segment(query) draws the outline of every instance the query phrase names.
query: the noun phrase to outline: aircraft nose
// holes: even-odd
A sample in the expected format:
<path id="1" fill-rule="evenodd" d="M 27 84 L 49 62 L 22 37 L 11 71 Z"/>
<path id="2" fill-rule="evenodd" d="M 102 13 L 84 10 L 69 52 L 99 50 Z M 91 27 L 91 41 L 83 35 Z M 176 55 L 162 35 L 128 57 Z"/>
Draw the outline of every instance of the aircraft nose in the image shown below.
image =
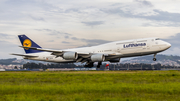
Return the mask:
<path id="1" fill-rule="evenodd" d="M 169 49 L 171 46 L 171 44 L 167 42 L 166 44 Z"/>

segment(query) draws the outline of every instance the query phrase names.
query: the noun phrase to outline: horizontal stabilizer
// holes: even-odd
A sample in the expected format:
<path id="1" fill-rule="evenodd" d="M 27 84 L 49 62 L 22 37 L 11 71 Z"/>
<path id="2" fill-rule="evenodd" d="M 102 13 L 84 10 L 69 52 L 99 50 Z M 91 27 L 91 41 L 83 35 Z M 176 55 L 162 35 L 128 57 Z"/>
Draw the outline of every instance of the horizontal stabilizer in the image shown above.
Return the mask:
<path id="1" fill-rule="evenodd" d="M 64 52 L 62 50 L 58 50 L 46 49 L 39 48 L 33 47 L 29 47 L 19 46 L 19 47 L 31 49 L 36 50 L 48 52 L 55 52 L 59 53 Z"/>
<path id="2" fill-rule="evenodd" d="M 39 57 L 36 55 L 24 54 L 17 54 L 11 53 L 13 54 L 9 54 L 12 55 L 20 56 L 31 57 Z"/>
<path id="3" fill-rule="evenodd" d="M 20 46 L 18 47 L 25 48 L 36 50 L 48 52 L 52 52 L 55 56 L 56 53 L 61 53 L 70 52 L 68 51 L 58 50 L 48 49 L 40 48 L 32 47 L 28 47 Z M 80 55 L 89 55 L 89 53 L 87 52 L 76 52 Z"/>

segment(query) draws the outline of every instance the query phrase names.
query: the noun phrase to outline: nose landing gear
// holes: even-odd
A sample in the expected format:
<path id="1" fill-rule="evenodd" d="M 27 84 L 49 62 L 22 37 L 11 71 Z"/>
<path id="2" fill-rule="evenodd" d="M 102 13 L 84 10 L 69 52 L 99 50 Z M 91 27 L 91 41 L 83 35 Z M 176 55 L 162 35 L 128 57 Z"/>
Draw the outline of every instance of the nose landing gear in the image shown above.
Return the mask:
<path id="1" fill-rule="evenodd" d="M 153 61 L 154 61 L 158 60 L 156 58 L 157 53 L 155 54 L 154 55 Z"/>

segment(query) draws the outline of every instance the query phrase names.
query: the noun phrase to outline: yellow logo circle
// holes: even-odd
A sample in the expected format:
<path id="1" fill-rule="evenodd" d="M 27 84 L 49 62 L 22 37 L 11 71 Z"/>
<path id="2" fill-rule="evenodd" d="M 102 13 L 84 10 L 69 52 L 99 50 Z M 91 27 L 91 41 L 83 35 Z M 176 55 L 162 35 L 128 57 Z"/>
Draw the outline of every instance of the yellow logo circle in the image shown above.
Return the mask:
<path id="1" fill-rule="evenodd" d="M 31 47 L 32 44 L 30 40 L 29 39 L 25 39 L 23 43 L 23 46 L 26 47 Z M 30 48 L 25 48 L 27 50 Z"/>

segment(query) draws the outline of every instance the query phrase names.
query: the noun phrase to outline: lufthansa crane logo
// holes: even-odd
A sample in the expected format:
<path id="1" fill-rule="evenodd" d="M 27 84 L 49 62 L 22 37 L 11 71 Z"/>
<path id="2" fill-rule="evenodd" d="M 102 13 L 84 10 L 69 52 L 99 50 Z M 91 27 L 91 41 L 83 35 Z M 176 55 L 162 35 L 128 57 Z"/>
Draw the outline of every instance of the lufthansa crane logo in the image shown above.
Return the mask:
<path id="1" fill-rule="evenodd" d="M 30 40 L 29 39 L 25 39 L 23 43 L 23 46 L 26 47 L 31 47 L 32 44 Z M 25 48 L 27 50 L 30 48 Z"/>

